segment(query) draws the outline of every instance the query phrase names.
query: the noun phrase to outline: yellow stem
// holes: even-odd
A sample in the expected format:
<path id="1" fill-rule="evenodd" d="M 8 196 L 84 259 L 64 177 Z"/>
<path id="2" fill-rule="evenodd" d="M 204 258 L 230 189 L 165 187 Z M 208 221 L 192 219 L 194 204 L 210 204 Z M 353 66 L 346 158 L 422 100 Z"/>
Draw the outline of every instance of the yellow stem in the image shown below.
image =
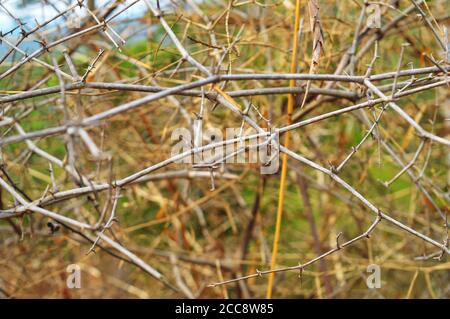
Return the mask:
<path id="1" fill-rule="evenodd" d="M 288 158 L 287 154 L 283 154 L 282 161 L 281 178 L 280 182 L 276 221 L 271 263 L 271 269 L 275 269 L 278 250 L 278 244 L 280 236 L 283 207 L 285 185 L 286 181 L 287 167 L 287 162 Z M 298 33 L 300 21 L 300 0 L 296 0 L 295 21 L 293 35 L 293 47 L 291 59 L 290 73 L 297 73 L 297 62 L 298 40 Z M 287 107 L 288 123 L 292 124 L 292 116 L 294 105 L 294 95 L 290 94 L 288 97 L 288 109 Z M 272 298 L 273 284 L 275 272 L 269 274 L 266 298 Z M 285 132 L 284 147 L 289 148 L 289 132 Z M 295 80 L 290 80 L 290 87 L 295 87 Z"/>

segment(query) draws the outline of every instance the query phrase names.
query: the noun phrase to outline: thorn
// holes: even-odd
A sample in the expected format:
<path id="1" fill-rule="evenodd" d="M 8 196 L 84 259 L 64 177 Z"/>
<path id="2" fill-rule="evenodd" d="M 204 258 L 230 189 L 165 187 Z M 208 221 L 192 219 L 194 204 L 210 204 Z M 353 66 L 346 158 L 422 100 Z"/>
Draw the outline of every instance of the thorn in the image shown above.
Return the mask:
<path id="1" fill-rule="evenodd" d="M 339 172 L 337 171 L 335 166 L 329 161 L 328 163 L 329 165 L 329 170 L 332 172 L 330 173 L 336 174 Z"/>
<path id="2" fill-rule="evenodd" d="M 339 251 L 342 247 L 340 245 L 339 240 L 342 234 L 342 232 L 339 232 L 337 236 L 336 237 L 336 247 Z"/>
<path id="3" fill-rule="evenodd" d="M 379 220 L 382 220 L 383 216 L 382 217 L 382 212 L 379 208 L 377 211 L 377 213 Z"/>
<path id="4" fill-rule="evenodd" d="M 303 275 L 303 265 L 299 262 L 298 266 L 299 268 L 299 273 L 298 278 L 301 279 L 302 279 Z"/>

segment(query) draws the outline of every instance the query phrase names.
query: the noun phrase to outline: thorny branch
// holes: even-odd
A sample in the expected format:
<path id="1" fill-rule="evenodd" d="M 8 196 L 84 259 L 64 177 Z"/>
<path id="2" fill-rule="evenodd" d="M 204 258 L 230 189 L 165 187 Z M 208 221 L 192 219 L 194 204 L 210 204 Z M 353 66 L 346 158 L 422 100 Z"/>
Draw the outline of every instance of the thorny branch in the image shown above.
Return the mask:
<path id="1" fill-rule="evenodd" d="M 115 250 L 120 257 L 136 265 L 174 291 L 181 291 L 188 299 L 200 296 L 202 291 L 180 265 L 175 249 L 162 255 L 169 258 L 177 288 L 159 271 L 124 246 L 127 231 L 121 224 L 120 194 L 135 192 L 160 204 L 156 219 L 165 216 L 174 229 L 174 234 L 166 233 L 168 245 L 201 250 L 197 240 L 185 227 L 184 212 L 195 211 L 202 228 L 202 234 L 211 245 L 218 245 L 215 236 L 229 228 L 237 234 L 236 223 L 248 225 L 240 255 L 241 263 L 248 256 L 253 235 L 260 242 L 264 265 L 268 266 L 271 259 L 261 221 L 262 189 L 258 188 L 253 210 L 249 213 L 236 185 L 242 175 L 228 160 L 272 143 L 276 136 L 294 134 L 293 144 L 277 144 L 277 151 L 329 178 L 361 203 L 363 219 L 367 210 L 377 216 L 370 226 L 358 236 L 344 242 L 345 232 L 339 233 L 334 240 L 336 246 L 321 254 L 325 245 L 314 221 L 313 209 L 302 172 L 295 173 L 310 224 L 317 257 L 294 266 L 277 268 L 241 275 L 242 265 L 229 265 L 225 267 L 235 278 L 213 283 L 210 287 L 239 282 L 239 293 L 249 297 L 249 289 L 242 281 L 272 274 L 298 270 L 302 276 L 305 268 L 319 261 L 321 271 L 328 271 L 324 259 L 370 236 L 382 222 L 417 238 L 440 250 L 432 256 L 450 254 L 447 216 L 449 197 L 427 168 L 435 164 L 432 146 L 448 152 L 449 142 L 445 125 L 435 123 L 443 118 L 435 115 L 431 125 L 422 119 L 430 111 L 427 105 L 416 105 L 420 112 L 412 115 L 409 106 L 421 93 L 449 87 L 448 31 L 441 32 L 436 21 L 422 5 L 423 1 L 414 1 L 375 31 L 363 26 L 368 2 L 363 2 L 350 39 L 350 46 L 336 55 L 335 69 L 328 73 L 319 71 L 329 58 L 324 11 L 317 1 L 308 1 L 312 47 L 308 47 L 307 37 L 297 15 L 294 33 L 295 46 L 290 70 L 273 65 L 273 51 L 278 50 L 270 43 L 263 43 L 268 67 L 262 70 L 246 68 L 261 55 L 256 53 L 238 67 L 236 63 L 249 45 L 261 46 L 260 38 L 248 31 L 256 19 L 265 37 L 283 24 L 274 24 L 262 12 L 271 7 L 255 1 L 222 3 L 221 13 L 210 15 L 196 2 L 187 0 L 187 11 L 176 1 L 166 6 L 151 0 L 124 1 L 114 0 L 105 8 L 89 9 L 82 0 L 78 0 L 33 27 L 16 16 L 8 3 L 0 3 L 0 10 L 15 22 L 15 29 L 0 32 L 0 46 L 6 49 L 0 60 L 0 80 L 2 84 L 0 124 L 1 167 L 0 220 L 7 219 L 17 233 L 18 227 L 12 221 L 26 216 L 39 215 L 59 223 L 92 242 L 88 254 L 98 248 Z M 384 210 L 360 190 L 349 172 L 370 145 L 370 136 L 378 140 L 380 158 L 382 149 L 400 168 L 384 185 L 389 187 L 406 174 L 445 227 L 434 233 L 420 229 L 416 219 L 405 221 L 396 209 Z M 414 20 L 416 9 L 422 18 L 419 25 L 432 34 L 433 43 L 440 46 L 424 56 L 431 65 L 401 69 L 411 46 L 402 46 L 396 69 L 376 73 L 386 48 L 382 46 L 388 35 Z M 342 121 L 350 113 L 368 129 L 360 140 L 328 169 L 323 166 L 324 156 L 309 131 L 333 121 Z M 150 13 L 141 17 L 145 29 L 161 27 L 164 35 L 155 48 L 148 44 L 149 51 L 135 57 L 125 46 L 134 35 L 132 23 L 123 17 L 139 4 Z M 223 123 L 241 123 L 239 136 L 203 144 L 202 135 L 218 112 L 225 112 Z M 188 149 L 171 156 L 165 143 L 179 112 L 194 137 Z M 175 167 L 181 160 L 223 147 L 237 145 L 260 137 L 264 141 L 251 147 L 241 146 L 228 155 L 212 157 L 211 163 Z M 215 199 L 227 213 L 226 227 L 209 231 L 202 203 Z M 399 127 L 404 129 L 405 124 L 416 132 L 419 141 L 409 156 L 396 143 Z M 147 156 L 125 151 L 126 148 L 114 133 L 125 131 L 130 140 L 139 135 L 138 150 Z M 29 198 L 19 185 L 28 174 L 48 184 L 42 192 L 39 182 Z M 229 203 L 216 195 L 229 188 L 234 193 L 238 209 L 245 212 L 244 217 L 234 215 Z M 288 125 L 277 98 L 289 94 Z M 309 73 L 299 73 L 302 61 L 308 52 L 311 56 Z M 52 113 L 45 125 L 29 125 L 37 116 L 47 114 Z M 120 160 L 129 163 L 133 168 L 119 171 L 122 178 L 115 178 Z M 16 183 L 9 173 L 18 166 L 24 175 Z M 79 26 L 73 29 L 67 21 L 80 12 Z M 38 161 L 44 163 L 49 176 L 31 167 Z M 30 53 L 24 46 L 30 39 L 40 45 Z M 170 192 L 167 197 L 154 185 L 161 181 Z M 194 180 L 202 178 L 207 188 L 194 187 Z M 239 28 L 231 28 L 231 21 L 247 21 Z M 241 8 L 254 5 L 258 16 Z M 188 197 L 198 193 L 205 197 L 195 201 Z M 156 193 L 151 195 L 142 190 L 146 185 Z M 331 283 L 326 279 L 327 293 L 332 293 Z M 64 151 L 50 147 L 59 142 Z M 220 259 L 215 260 L 204 264 L 220 265 Z M 424 156 L 423 170 L 416 168 Z M 26 78 L 37 69 L 37 78 Z M 153 244 L 157 245 L 164 235 L 160 234 Z M 194 36 L 192 28 L 203 30 Z M 442 234 L 443 242 L 432 238 Z M 134 69 L 127 74 L 124 65 Z M 162 127 L 159 135 L 152 129 Z M 333 110 L 323 111 L 330 103 Z M 99 32 L 107 42 L 99 41 Z M 373 111 L 373 121 L 366 115 Z M 368 56 L 374 46 L 375 55 Z M 266 189 L 268 181 L 260 182 Z M 62 202 L 68 209 L 59 208 Z"/>

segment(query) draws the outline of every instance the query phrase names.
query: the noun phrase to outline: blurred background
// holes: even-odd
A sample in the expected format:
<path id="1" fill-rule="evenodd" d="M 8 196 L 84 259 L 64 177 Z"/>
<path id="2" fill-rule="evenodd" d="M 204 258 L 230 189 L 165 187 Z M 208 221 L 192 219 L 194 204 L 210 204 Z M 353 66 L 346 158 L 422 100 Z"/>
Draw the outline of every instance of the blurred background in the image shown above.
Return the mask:
<path id="1" fill-rule="evenodd" d="M 261 175 L 260 163 L 219 165 L 213 187 L 208 169 L 173 163 L 150 174 L 149 180 L 123 186 L 115 210 L 116 221 L 104 232 L 163 274 L 169 284 L 179 288 L 177 293 L 141 269 L 100 249 L 78 234 L 35 212 L 0 220 L 0 296 L 7 298 L 237 298 L 262 298 L 266 295 L 267 275 L 216 287 L 208 285 L 270 268 L 281 174 Z M 275 275 L 274 298 L 446 298 L 450 296 L 450 261 L 438 249 L 382 220 L 368 240 L 362 240 L 305 268 L 300 279 L 298 270 Z M 427 142 L 410 169 L 418 180 L 404 173 L 387 187 L 383 185 L 402 170 L 394 156 L 407 163 L 413 160 L 422 142 L 413 129 L 391 109 L 386 109 L 376 128 L 380 138 L 370 136 L 338 175 L 383 212 L 441 243 L 449 234 L 441 215 L 449 214 L 449 147 Z M 165 19 L 188 52 L 199 62 L 220 74 L 290 73 L 295 1 L 192 1 L 160 1 Z M 195 81 L 204 76 L 184 60 L 144 1 L 138 1 L 108 23 L 113 41 L 101 30 L 70 39 L 42 53 L 38 58 L 52 66 L 55 59 L 62 71 L 71 74 L 63 53 L 67 51 L 80 75 L 84 75 L 102 48 L 103 52 L 86 78 L 87 83 L 115 83 L 170 87 Z M 78 136 L 71 143 L 77 172 L 95 184 L 123 178 L 170 157 L 174 141 L 170 138 L 175 128 L 191 127 L 202 102 L 198 87 L 193 95 L 172 95 L 117 115 L 85 130 L 104 155 L 96 158 Z M 337 235 L 342 243 L 364 233 L 376 217 L 350 193 L 323 173 L 289 159 L 277 264 L 282 268 L 306 262 L 335 247 Z M 143 91 L 87 88 L 67 90 L 63 108 L 59 92 L 9 102 L 4 98 L 24 92 L 60 86 L 57 75 L 41 64 L 30 61 L 11 74 L 0 79 L 2 120 L 13 117 L 26 133 L 63 125 L 68 112 L 72 119 L 88 117 L 149 94 Z M 374 54 L 374 42 L 378 39 L 378 58 L 373 65 L 372 74 L 395 72 L 399 64 L 402 70 L 435 66 L 429 57 L 448 67 L 443 51 L 417 9 L 408 10 L 413 2 L 382 0 L 379 4 L 382 29 L 359 27 L 357 51 L 340 74 L 364 75 Z M 65 169 L 71 155 L 66 135 L 53 135 L 32 140 L 34 144 L 63 163 L 61 168 L 33 151 L 24 141 L 1 146 L 2 177 L 12 182 L 32 201 L 81 186 Z M 292 131 L 290 149 L 327 168 L 339 165 L 367 133 L 364 116 L 374 120 L 382 108 L 378 107 L 340 115 Z M 334 74 L 353 43 L 365 2 L 359 1 L 318 1 L 323 47 L 315 73 Z M 87 8 L 101 21 L 119 12 L 134 1 L 91 1 L 64 14 L 19 43 L 17 47 L 28 55 L 58 39 L 97 24 Z M 31 30 L 77 2 L 63 0 L 33 1 L 1 1 L 0 14 L 2 38 L 14 44 L 21 38 L 21 29 Z M 427 130 L 441 137 L 449 137 L 449 86 L 442 86 L 402 97 L 396 103 Z M 312 81 L 309 95 L 296 92 L 293 121 L 302 120 L 368 100 L 363 86 L 342 81 L 331 88 L 349 96 L 320 95 L 328 82 Z M 103 211 L 111 212 L 112 193 L 106 190 L 57 201 L 49 201 L 46 209 L 94 225 Z M 234 97 L 241 109 L 254 105 L 249 114 L 262 128 L 286 126 L 287 92 Z M 306 0 L 302 0 L 298 72 L 309 74 L 316 35 L 310 22 L 311 14 Z M 243 119 L 207 97 L 204 103 L 203 128 L 240 128 Z M 450 21 L 449 0 L 436 0 L 420 6 L 443 38 Z M 224 82 L 221 89 L 232 96 L 235 91 L 289 86 L 288 80 L 250 80 Z M 2 75 L 25 56 L 2 40 L 0 47 Z M 68 264 L 81 266 L 81 289 L 69 289 L 66 284 Z M 379 264 L 381 271 L 381 289 L 368 289 L 366 282 L 369 264 Z M 19 203 L 1 188 L 0 210 L 12 209 Z M 0 126 L 1 139 L 19 134 L 13 123 Z M 390 94 L 392 79 L 376 82 Z M 415 76 L 429 84 L 436 79 L 425 74 Z M 296 81 L 295 86 L 306 89 L 306 81 Z M 408 44 L 400 60 L 403 42 Z M 402 86 L 411 77 L 401 77 Z M 395 156 L 381 143 L 385 141 Z M 247 123 L 242 131 L 251 132 Z"/>

